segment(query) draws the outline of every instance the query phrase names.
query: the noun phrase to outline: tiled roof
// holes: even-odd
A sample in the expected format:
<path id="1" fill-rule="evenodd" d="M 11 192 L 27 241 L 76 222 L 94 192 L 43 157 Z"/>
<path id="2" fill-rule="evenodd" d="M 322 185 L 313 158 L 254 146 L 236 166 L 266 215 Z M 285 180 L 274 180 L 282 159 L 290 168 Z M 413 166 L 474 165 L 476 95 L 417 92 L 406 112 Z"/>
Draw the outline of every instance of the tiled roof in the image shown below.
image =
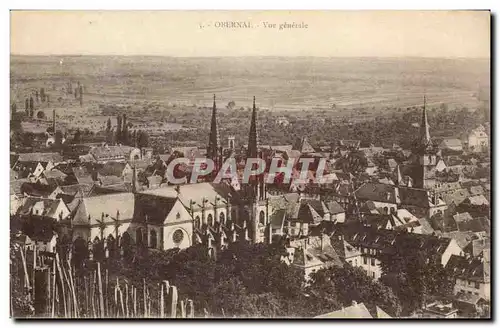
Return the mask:
<path id="1" fill-rule="evenodd" d="M 449 194 L 443 195 L 443 198 L 446 203 L 446 204 L 451 205 L 453 202 L 455 205 L 459 205 L 461 203 L 470 196 L 470 195 L 467 189 L 457 189 L 451 194 Z"/>
<path id="2" fill-rule="evenodd" d="M 143 219 L 147 217 L 148 221 L 149 222 L 157 224 L 163 224 L 165 219 L 172 209 L 177 200 L 176 196 L 172 198 L 168 197 L 164 197 L 148 194 L 140 194 L 140 193 L 136 195 L 135 212 L 134 217 Z"/>
<path id="3" fill-rule="evenodd" d="M 471 186 L 470 189 L 470 194 L 474 196 L 477 195 L 482 195 L 484 194 L 484 190 L 482 186 L 481 185 L 477 185 L 475 186 Z"/>
<path id="4" fill-rule="evenodd" d="M 394 186 L 392 186 L 380 183 L 366 183 L 358 188 L 355 192 L 356 197 L 361 200 L 368 200 L 389 203 L 396 203 L 396 200 L 394 190 Z"/>
<path id="5" fill-rule="evenodd" d="M 58 163 L 63 161 L 63 157 L 58 153 L 20 153 L 19 156 L 18 161 L 21 162 L 47 162 Z"/>
<path id="6" fill-rule="evenodd" d="M 488 218 L 484 217 L 478 217 L 470 220 L 458 222 L 458 229 L 461 231 L 465 231 L 480 232 L 484 231 L 488 233 L 489 234 L 491 228 L 490 227 L 490 221 Z"/>
<path id="7" fill-rule="evenodd" d="M 416 250 L 419 249 L 426 250 L 434 254 L 443 254 L 451 241 L 450 238 L 439 237 L 428 235 L 394 231 L 394 230 L 379 229 L 362 225 L 360 222 L 352 222 L 350 223 L 338 224 L 332 228 L 335 236 L 343 234 L 345 239 L 352 245 L 356 247 L 361 246 L 383 250 L 391 252 L 399 245 L 404 245 L 407 247 L 412 247 Z"/>
<path id="8" fill-rule="evenodd" d="M 335 250 L 339 257 L 343 260 L 344 260 L 361 255 L 361 252 L 345 240 L 342 235 L 337 235 L 339 236 L 332 236 L 330 240 L 332 246 Z"/>
<path id="9" fill-rule="evenodd" d="M 464 250 L 465 250 L 468 245 L 473 241 L 474 233 L 470 231 L 454 231 L 450 232 L 447 232 L 443 233 L 443 236 L 448 237 L 453 239 L 457 242 L 458 246 Z"/>
<path id="10" fill-rule="evenodd" d="M 87 168 L 82 166 L 83 167 L 73 167 L 72 169 L 75 176 L 79 184 L 93 184 L 94 182 L 91 174 L 88 170 Z"/>
<path id="11" fill-rule="evenodd" d="M 91 148 L 90 152 L 96 160 L 103 160 L 117 158 L 115 159 L 127 158 L 131 152 L 135 148 L 133 147 L 121 145 L 115 146 L 102 146 Z"/>
<path id="12" fill-rule="evenodd" d="M 59 187 L 63 193 L 69 195 L 74 196 L 78 193 L 80 192 L 82 197 L 84 197 L 89 193 L 92 188 L 92 185 L 84 184 L 77 184 L 73 185 L 59 186 Z"/>
<path id="13" fill-rule="evenodd" d="M 52 169 L 50 170 L 46 170 L 42 173 L 47 179 L 51 179 L 64 180 L 67 176 L 66 174 L 57 169 Z"/>
<path id="14" fill-rule="evenodd" d="M 470 257 L 468 258 L 463 256 L 451 255 L 450 259 L 446 265 L 446 269 L 452 274 L 457 276 L 460 278 L 474 281 L 483 282 L 490 282 L 489 271 L 489 262 L 485 261 L 481 258 L 477 257 Z"/>
<path id="15" fill-rule="evenodd" d="M 270 217 L 270 219 L 271 227 L 274 229 L 279 229 L 283 228 L 286 215 L 286 210 L 284 209 L 279 209 L 273 213 Z"/>
<path id="16" fill-rule="evenodd" d="M 30 182 L 22 184 L 21 188 L 21 192 L 24 194 L 25 193 L 32 196 L 42 197 L 46 197 L 50 195 L 56 188 L 59 188 L 56 186 L 49 185 L 38 183 L 31 183 Z"/>
<path id="17" fill-rule="evenodd" d="M 366 307 L 363 303 L 359 303 L 342 309 L 337 311 L 335 311 L 315 317 L 316 318 L 342 318 L 359 319 L 368 318 L 372 319 L 372 316 Z"/>
<path id="18" fill-rule="evenodd" d="M 344 213 L 345 211 L 343 207 L 335 201 L 333 200 L 328 202 L 327 203 L 328 211 L 333 215 L 335 214 Z"/>
<path id="19" fill-rule="evenodd" d="M 454 215 L 453 216 L 454 220 L 458 223 L 460 222 L 472 220 L 473 219 L 471 215 L 467 212 L 462 212 L 464 213 L 458 213 Z"/>
<path id="20" fill-rule="evenodd" d="M 485 196 L 481 194 L 481 195 L 472 196 L 468 198 L 468 202 L 472 205 L 480 206 L 481 205 L 489 205 L 489 203 Z"/>
<path id="21" fill-rule="evenodd" d="M 322 234 L 321 236 L 312 236 L 308 237 L 309 243 L 307 247 L 307 251 L 311 254 L 317 258 L 326 265 L 334 265 L 339 267 L 343 267 L 343 262 L 337 253 L 335 249 L 331 244 L 330 238 L 326 235 Z"/>
<path id="22" fill-rule="evenodd" d="M 233 194 L 230 187 L 224 184 L 211 183 L 205 182 L 206 183 L 187 184 L 175 186 L 167 186 L 154 189 L 143 190 L 141 193 L 155 195 L 168 198 L 174 198 L 178 197 L 186 208 L 190 208 L 190 201 L 197 202 L 192 206 L 195 210 L 202 207 L 203 198 L 209 202 L 205 202 L 205 206 L 208 208 L 213 207 L 216 197 L 220 199 L 218 205 L 224 204 L 221 200 L 228 200 Z M 179 193 L 175 190 L 178 186 Z"/>
<path id="23" fill-rule="evenodd" d="M 315 256 L 310 253 L 307 249 L 301 248 L 295 249 L 293 265 L 304 267 L 306 268 L 318 266 L 322 266 L 323 262 Z"/>
<path id="24" fill-rule="evenodd" d="M 22 189 L 22 185 L 29 182 L 29 179 L 19 179 L 17 180 L 11 180 L 10 183 L 10 195 L 19 195 L 17 196 L 23 195 Z"/>
<path id="25" fill-rule="evenodd" d="M 490 242 L 490 238 L 479 238 L 481 239 L 476 239 L 471 241 L 470 248 L 473 256 L 478 256 L 482 254 L 485 249 L 488 250 L 491 246 Z"/>
<path id="26" fill-rule="evenodd" d="M 297 140 L 297 142 L 293 145 L 292 149 L 298 151 L 302 154 L 309 153 L 314 153 L 315 151 L 313 147 L 311 146 L 306 137 L 304 137 L 302 138 Z"/>
<path id="27" fill-rule="evenodd" d="M 75 213 L 74 220 L 75 224 L 89 224 L 89 216 L 90 218 L 90 224 L 96 224 L 104 217 L 104 222 L 115 222 L 109 217 L 116 218 L 116 217 L 118 211 L 120 219 L 132 219 L 134 214 L 135 202 L 134 194 L 130 193 L 118 193 L 114 194 L 110 194 L 85 198 L 83 198 Z"/>
<path id="28" fill-rule="evenodd" d="M 22 206 L 18 210 L 18 214 L 23 215 L 27 215 L 34 214 L 46 217 L 57 218 L 58 213 L 56 213 L 58 207 L 63 200 L 57 199 L 53 199 L 33 197 L 27 197 L 24 202 Z M 32 212 L 33 207 L 39 203 L 43 203 L 43 211 L 37 214 Z"/>

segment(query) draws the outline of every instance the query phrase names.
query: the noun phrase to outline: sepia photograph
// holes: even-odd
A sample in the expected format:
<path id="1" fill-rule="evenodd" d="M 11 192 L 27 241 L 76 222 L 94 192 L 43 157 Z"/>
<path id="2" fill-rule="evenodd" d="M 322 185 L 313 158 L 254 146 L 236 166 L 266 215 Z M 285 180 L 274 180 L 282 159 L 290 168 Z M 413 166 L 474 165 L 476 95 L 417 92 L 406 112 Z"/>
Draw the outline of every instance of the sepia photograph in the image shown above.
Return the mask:
<path id="1" fill-rule="evenodd" d="M 309 319 L 313 322 L 342 319 L 461 319 L 492 320 L 491 269 L 491 12 L 487 10 L 244 10 L 120 10 L 10 10 L 10 162 L 10 225 L 9 314 L 12 319 L 179 319 Z"/>

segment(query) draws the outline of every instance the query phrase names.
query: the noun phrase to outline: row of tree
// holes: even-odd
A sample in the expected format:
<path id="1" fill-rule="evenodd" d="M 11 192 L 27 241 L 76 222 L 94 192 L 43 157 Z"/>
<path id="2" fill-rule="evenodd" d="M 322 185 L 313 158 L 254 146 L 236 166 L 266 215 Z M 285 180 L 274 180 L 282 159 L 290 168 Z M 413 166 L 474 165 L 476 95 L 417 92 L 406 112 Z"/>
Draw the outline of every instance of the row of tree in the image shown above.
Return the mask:
<path id="1" fill-rule="evenodd" d="M 217 255 L 216 259 L 210 257 L 205 245 L 195 245 L 184 250 L 174 249 L 153 254 L 143 253 L 143 256 L 133 256 L 128 262 L 109 258 L 110 274 L 119 277 L 124 277 L 133 282 L 138 281 L 144 277 L 149 281 L 159 281 L 166 279 L 178 287 L 181 297 L 193 298 L 198 316 L 204 316 L 203 309 L 207 310 L 211 316 L 220 317 L 311 317 L 337 310 L 350 305 L 355 301 L 364 303 L 370 308 L 374 308 L 376 304 L 392 315 L 399 315 L 401 311 L 400 302 L 389 287 L 373 280 L 360 268 L 354 268 L 346 264 L 344 268 L 334 267 L 317 271 L 309 283 L 305 283 L 303 272 L 296 267 L 287 265 L 281 261 L 284 249 L 282 244 L 252 244 L 248 242 L 237 242 L 231 244 Z"/>
<path id="2" fill-rule="evenodd" d="M 119 144 L 132 146 L 142 148 L 149 146 L 149 134 L 145 131 L 133 129 L 135 130 L 131 130 L 133 124 L 127 121 L 126 114 L 117 116 L 117 122 L 116 131 L 113 131 L 112 123 L 110 118 L 108 118 L 106 126 L 106 140 L 108 144 Z"/>

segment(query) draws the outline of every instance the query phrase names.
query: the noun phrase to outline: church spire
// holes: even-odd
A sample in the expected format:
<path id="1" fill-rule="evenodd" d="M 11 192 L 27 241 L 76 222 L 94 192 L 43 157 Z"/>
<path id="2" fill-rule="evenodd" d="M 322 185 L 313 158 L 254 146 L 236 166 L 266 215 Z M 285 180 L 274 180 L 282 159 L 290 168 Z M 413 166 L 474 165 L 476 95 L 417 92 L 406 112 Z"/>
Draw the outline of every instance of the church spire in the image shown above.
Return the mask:
<path id="1" fill-rule="evenodd" d="M 421 145 L 425 147 L 429 145 L 431 141 L 429 129 L 427 114 L 426 107 L 426 98 L 424 94 L 424 103 L 422 117 L 422 121 L 420 131 L 420 137 Z"/>
<path id="2" fill-rule="evenodd" d="M 207 158 L 211 159 L 215 162 L 219 161 L 220 154 L 219 147 L 220 140 L 219 139 L 219 134 L 217 126 L 217 110 L 216 106 L 215 93 L 213 99 L 213 105 L 210 131 L 209 140 L 207 151 Z"/>
<path id="3" fill-rule="evenodd" d="M 258 154 L 258 145 L 257 124 L 257 111 L 255 101 L 255 97 L 254 95 L 253 102 L 253 107 L 251 121 L 249 136 L 247 154 L 247 158 L 257 158 Z"/>

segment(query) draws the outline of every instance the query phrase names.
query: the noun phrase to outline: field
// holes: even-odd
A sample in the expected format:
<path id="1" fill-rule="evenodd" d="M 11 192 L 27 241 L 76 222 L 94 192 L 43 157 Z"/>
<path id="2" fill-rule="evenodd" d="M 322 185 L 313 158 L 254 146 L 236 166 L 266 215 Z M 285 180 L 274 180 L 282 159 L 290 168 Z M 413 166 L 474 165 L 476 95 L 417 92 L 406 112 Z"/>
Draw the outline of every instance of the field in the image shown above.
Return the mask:
<path id="1" fill-rule="evenodd" d="M 45 57 L 11 56 L 11 96 L 19 108 L 24 109 L 24 99 L 31 91 L 44 87 L 51 96 L 51 104 L 40 104 L 40 109 L 46 111 L 47 117 L 51 118 L 53 107 L 57 110 L 58 121 L 71 127 L 86 127 L 92 130 L 102 130 L 108 117 L 102 115 L 102 107 L 112 104 L 121 106 L 135 113 L 147 108 L 157 110 L 169 109 L 171 118 L 182 115 L 183 111 L 191 111 L 211 105 L 212 97 L 215 93 L 221 108 L 233 100 L 237 109 L 251 106 L 252 97 L 256 95 L 258 106 L 274 113 L 296 111 L 297 115 L 316 110 L 327 111 L 332 115 L 349 117 L 362 116 L 370 117 L 396 109 L 422 105 L 424 93 L 427 97 L 427 105 L 437 107 L 444 102 L 450 108 L 479 108 L 481 99 L 489 98 L 489 61 L 476 59 L 425 59 L 327 58 L 305 57 L 292 58 L 256 57 L 233 58 L 111 57 L 74 56 L 70 57 L 49 56 Z M 84 103 L 81 108 L 78 101 L 63 91 L 69 80 L 81 82 L 85 87 Z M 174 122 L 157 122 L 156 129 L 180 129 Z M 151 119 L 135 114 L 136 123 L 143 126 L 151 125 Z"/>

